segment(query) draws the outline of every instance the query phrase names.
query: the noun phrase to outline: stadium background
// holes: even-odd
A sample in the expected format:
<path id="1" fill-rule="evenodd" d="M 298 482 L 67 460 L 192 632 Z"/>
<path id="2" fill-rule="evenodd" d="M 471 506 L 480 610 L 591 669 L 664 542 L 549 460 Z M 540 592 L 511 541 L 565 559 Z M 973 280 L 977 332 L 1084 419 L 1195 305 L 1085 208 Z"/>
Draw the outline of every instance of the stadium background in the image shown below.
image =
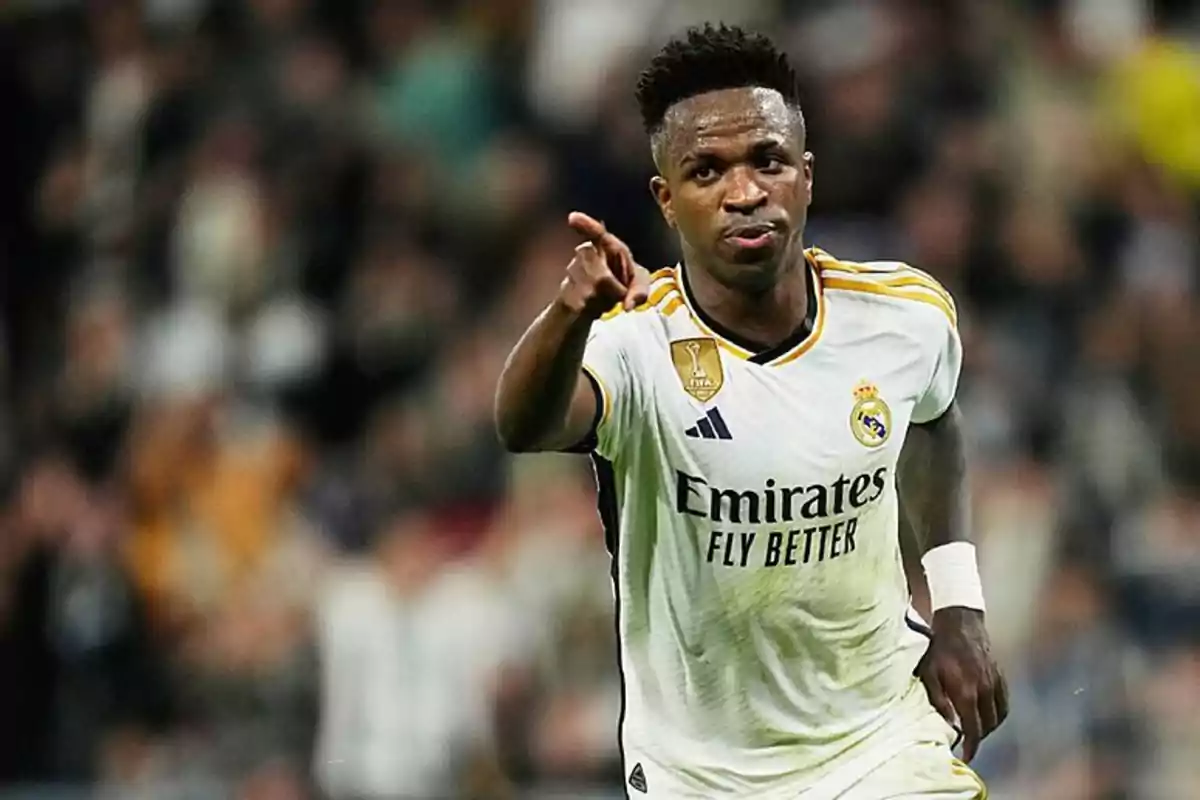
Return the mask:
<path id="1" fill-rule="evenodd" d="M 0 5 L 0 245 L 3 311 L 0 422 L 0 797 L 73 800 L 98 787 L 113 798 L 425 798 L 620 797 L 615 735 L 618 704 L 608 570 L 584 459 L 504 456 L 490 428 L 492 388 L 508 346 L 553 292 L 574 243 L 564 213 L 577 207 L 605 220 L 652 269 L 675 258 L 645 185 L 651 170 L 630 87 L 648 49 L 686 24 L 707 19 L 750 22 L 785 44 L 802 69 L 817 184 L 809 240 L 844 258 L 902 257 L 936 274 L 958 297 L 968 358 L 960 392 L 972 435 L 976 527 L 990 603 L 989 626 L 1012 685 L 1012 717 L 976 761 L 997 799 L 1200 798 L 1200 71 L 1197 3 L 1128 0 L 796 2 L 764 0 L 145 0 L 8 0 Z"/>

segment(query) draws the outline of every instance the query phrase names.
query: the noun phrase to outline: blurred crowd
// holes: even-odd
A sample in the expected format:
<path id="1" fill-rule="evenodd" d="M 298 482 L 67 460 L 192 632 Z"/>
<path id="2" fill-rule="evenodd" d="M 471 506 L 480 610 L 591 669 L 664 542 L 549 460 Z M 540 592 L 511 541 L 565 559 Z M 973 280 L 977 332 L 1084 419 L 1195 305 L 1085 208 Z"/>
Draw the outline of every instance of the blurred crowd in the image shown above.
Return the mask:
<path id="1" fill-rule="evenodd" d="M 608 567 L 586 460 L 572 456 L 506 457 L 491 431 L 492 388 L 509 346 L 553 293 L 575 241 L 564 220 L 572 208 L 603 218 L 651 269 L 678 258 L 646 187 L 653 168 L 631 94 L 636 70 L 664 37 L 703 19 L 749 23 L 784 44 L 801 70 L 817 186 L 808 240 L 845 259 L 904 259 L 933 273 L 957 296 L 968 355 L 960 395 L 972 435 L 972 484 L 992 635 L 1011 682 L 1012 715 L 975 762 L 997 800 L 1187 799 L 1200 796 L 1200 83 L 1200 11 L 1194 3 L 1139 0 L 10 0 L 0 5 L 0 489 L 0 798 L 288 799 L 622 797 L 615 733 L 620 702 Z"/>

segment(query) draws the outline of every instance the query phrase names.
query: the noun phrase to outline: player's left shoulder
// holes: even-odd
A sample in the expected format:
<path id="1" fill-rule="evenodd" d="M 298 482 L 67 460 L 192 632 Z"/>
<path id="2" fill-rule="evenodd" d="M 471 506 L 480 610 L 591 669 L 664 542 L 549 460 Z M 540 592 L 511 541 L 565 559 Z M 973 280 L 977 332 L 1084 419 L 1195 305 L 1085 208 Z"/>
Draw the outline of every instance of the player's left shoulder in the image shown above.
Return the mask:
<path id="1" fill-rule="evenodd" d="M 632 328 L 656 326 L 662 318 L 669 317 L 685 306 L 679 280 L 677 267 L 664 267 L 650 274 L 648 278 L 647 297 L 642 303 L 628 311 L 618 304 L 601 316 L 599 323 Z"/>
<path id="2" fill-rule="evenodd" d="M 934 277 L 925 271 L 904 262 L 887 260 L 858 262 L 840 259 L 818 248 L 813 248 L 810 252 L 821 282 L 822 291 L 835 296 L 845 296 L 867 306 L 885 307 L 909 320 L 942 326 L 948 323 L 954 329 L 958 324 L 958 309 L 952 294 Z"/>

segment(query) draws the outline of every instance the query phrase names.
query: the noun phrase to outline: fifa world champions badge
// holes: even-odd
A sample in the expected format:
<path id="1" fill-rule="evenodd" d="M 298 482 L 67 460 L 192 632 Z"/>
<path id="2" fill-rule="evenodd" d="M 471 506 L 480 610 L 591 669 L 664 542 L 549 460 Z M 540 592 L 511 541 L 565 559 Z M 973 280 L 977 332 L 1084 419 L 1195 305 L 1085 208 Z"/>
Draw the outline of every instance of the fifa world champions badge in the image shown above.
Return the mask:
<path id="1" fill-rule="evenodd" d="M 700 402 L 706 402 L 718 393 L 724 382 L 723 369 L 718 348 L 715 340 L 708 338 L 695 338 L 671 342 L 671 353 L 673 364 L 686 392 Z"/>
<path id="2" fill-rule="evenodd" d="M 867 380 L 858 384 L 853 391 L 855 402 L 850 415 L 850 427 L 856 439 L 863 445 L 870 448 L 879 447 L 888 440 L 891 430 L 891 412 L 887 404 L 879 395 L 878 388 Z"/>

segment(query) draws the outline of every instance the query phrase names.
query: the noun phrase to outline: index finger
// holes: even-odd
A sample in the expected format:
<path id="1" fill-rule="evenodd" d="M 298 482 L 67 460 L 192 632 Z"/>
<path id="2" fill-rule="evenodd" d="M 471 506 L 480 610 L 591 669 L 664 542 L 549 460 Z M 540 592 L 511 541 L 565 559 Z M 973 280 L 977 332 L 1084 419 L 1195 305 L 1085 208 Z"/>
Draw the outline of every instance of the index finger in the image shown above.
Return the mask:
<path id="1" fill-rule="evenodd" d="M 1007 717 L 1009 712 L 1009 703 L 1007 682 L 1002 672 L 997 668 L 994 678 L 995 695 L 997 714 L 997 725 L 1002 724 Z"/>
<path id="2" fill-rule="evenodd" d="M 569 226 L 590 241 L 599 244 L 601 239 L 607 235 L 607 229 L 603 223 L 584 213 L 576 211 L 568 214 L 568 222 Z"/>
<path id="3" fill-rule="evenodd" d="M 628 247 L 617 237 L 608 231 L 604 223 L 584 213 L 576 211 L 568 215 L 569 226 L 601 249 L 605 254 L 609 267 L 623 283 L 629 284 L 633 276 L 633 257 Z"/>
<path id="4" fill-rule="evenodd" d="M 952 699 L 960 721 L 963 737 L 963 760 L 969 763 L 974 757 L 982 738 L 982 731 L 981 722 L 977 699 L 957 693 Z"/>
<path id="5" fill-rule="evenodd" d="M 999 725 L 998 699 L 994 689 L 990 688 L 985 691 L 981 691 L 977 705 L 979 710 L 981 725 L 981 740 L 991 734 Z"/>

